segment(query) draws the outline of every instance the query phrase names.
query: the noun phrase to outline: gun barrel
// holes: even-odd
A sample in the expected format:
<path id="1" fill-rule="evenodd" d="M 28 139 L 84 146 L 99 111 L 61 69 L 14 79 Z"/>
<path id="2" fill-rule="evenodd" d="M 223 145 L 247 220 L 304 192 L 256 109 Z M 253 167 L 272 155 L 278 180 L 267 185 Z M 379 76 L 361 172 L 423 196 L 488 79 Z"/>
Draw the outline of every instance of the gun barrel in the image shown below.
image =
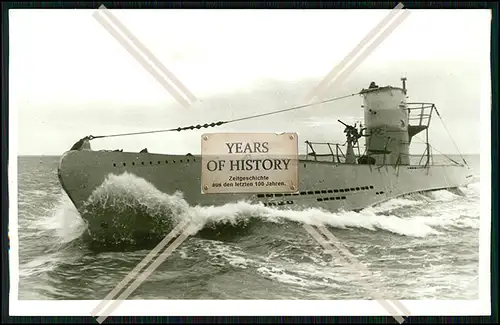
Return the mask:
<path id="1" fill-rule="evenodd" d="M 339 122 L 345 126 L 347 127 L 348 125 L 343 122 L 339 119 L 338 118 L 338 122 Z"/>

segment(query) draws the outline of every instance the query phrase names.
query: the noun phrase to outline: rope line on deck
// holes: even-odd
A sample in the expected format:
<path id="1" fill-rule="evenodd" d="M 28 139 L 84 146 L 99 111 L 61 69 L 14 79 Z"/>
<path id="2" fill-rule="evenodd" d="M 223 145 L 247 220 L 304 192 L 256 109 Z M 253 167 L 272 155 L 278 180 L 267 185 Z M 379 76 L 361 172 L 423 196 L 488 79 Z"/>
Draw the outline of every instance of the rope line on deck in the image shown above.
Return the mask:
<path id="1" fill-rule="evenodd" d="M 300 105 L 282 109 L 248 116 L 225 121 L 221 121 L 209 123 L 193 125 L 182 127 L 154 130 L 135 132 L 121 133 L 95 136 L 91 135 L 84 138 L 90 140 L 104 138 L 127 136 L 158 133 L 193 130 L 198 130 L 213 127 L 217 127 L 226 124 L 274 115 L 291 111 L 297 110 L 308 107 L 331 102 L 355 96 L 361 94 L 361 92 L 351 94 L 338 97 L 336 97 L 313 103 Z M 459 150 L 444 121 L 436 107 L 434 108 L 444 128 L 465 165 L 469 166 L 466 160 Z M 454 163 L 458 164 L 456 161 L 441 152 L 429 144 L 429 146 L 443 155 Z"/>
<path id="2" fill-rule="evenodd" d="M 414 137 L 422 141 L 418 142 L 415 143 L 427 144 L 426 145 L 428 144 L 431 149 L 435 150 L 443 156 L 448 159 L 452 162 L 458 165 L 460 165 L 461 164 L 450 157 L 439 150 L 435 147 L 430 144 L 427 143 L 417 136 Z"/>
<path id="3" fill-rule="evenodd" d="M 444 121 L 436 107 L 434 107 L 436 113 L 440 119 L 441 122 L 452 142 L 455 147 L 455 148 L 462 159 L 465 165 L 469 167 L 468 163 L 467 162 L 461 153 L 456 144 Z M 452 159 L 450 158 L 449 158 L 450 160 Z"/>
<path id="4" fill-rule="evenodd" d="M 90 135 L 86 137 L 89 140 L 104 138 L 126 136 L 157 133 L 192 130 L 220 126 L 226 124 L 268 116 L 282 113 L 300 109 L 316 105 L 322 104 L 339 100 L 358 95 L 361 93 L 353 93 L 355 94 L 346 95 L 325 100 L 318 102 L 296 106 L 270 112 L 252 115 L 248 116 L 225 121 L 221 121 L 209 123 L 174 128 L 155 130 L 137 132 L 121 133 L 117 134 L 101 135 L 96 136 Z"/>

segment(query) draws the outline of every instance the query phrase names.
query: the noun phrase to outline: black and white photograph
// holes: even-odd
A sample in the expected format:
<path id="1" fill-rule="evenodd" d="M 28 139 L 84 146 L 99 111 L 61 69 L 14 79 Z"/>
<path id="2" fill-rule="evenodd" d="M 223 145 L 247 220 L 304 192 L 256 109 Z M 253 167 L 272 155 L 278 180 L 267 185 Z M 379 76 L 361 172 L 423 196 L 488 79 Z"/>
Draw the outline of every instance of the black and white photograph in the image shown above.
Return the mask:
<path id="1" fill-rule="evenodd" d="M 392 9 L 335 10 L 187 9 L 109 9 L 102 5 L 94 10 L 9 9 L 9 167 L 10 310 L 13 315 L 93 315 L 101 323 L 110 315 L 150 316 L 197 315 L 327 315 L 391 315 L 401 324 L 410 315 L 481 315 L 490 314 L 491 142 L 490 10 L 412 10 L 400 3 Z"/>

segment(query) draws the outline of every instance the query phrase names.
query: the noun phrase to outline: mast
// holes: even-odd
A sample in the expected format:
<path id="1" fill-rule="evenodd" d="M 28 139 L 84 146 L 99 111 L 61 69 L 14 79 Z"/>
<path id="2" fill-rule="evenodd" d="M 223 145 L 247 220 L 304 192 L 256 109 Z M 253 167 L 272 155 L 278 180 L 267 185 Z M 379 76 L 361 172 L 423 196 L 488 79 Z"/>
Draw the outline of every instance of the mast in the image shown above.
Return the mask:
<path id="1" fill-rule="evenodd" d="M 401 77 L 402 85 L 403 92 L 405 93 L 406 96 L 407 91 L 406 86 L 406 82 L 407 78 L 405 77 Z"/>

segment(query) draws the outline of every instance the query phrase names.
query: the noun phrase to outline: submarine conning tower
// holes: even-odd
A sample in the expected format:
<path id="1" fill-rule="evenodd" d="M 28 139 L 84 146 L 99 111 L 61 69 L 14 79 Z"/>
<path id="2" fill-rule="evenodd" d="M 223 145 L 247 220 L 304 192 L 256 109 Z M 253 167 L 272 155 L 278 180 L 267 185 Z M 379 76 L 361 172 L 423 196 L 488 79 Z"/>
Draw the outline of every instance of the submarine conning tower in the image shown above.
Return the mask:
<path id="1" fill-rule="evenodd" d="M 381 87 L 372 82 L 368 89 L 363 89 L 360 93 L 364 98 L 363 102 L 365 131 L 366 139 L 366 155 L 375 159 L 375 164 L 379 165 L 388 164 L 396 164 L 409 165 L 409 142 L 410 142 L 408 129 L 409 119 L 406 100 L 406 91 L 405 78 L 403 78 L 403 88 L 389 86 Z"/>

